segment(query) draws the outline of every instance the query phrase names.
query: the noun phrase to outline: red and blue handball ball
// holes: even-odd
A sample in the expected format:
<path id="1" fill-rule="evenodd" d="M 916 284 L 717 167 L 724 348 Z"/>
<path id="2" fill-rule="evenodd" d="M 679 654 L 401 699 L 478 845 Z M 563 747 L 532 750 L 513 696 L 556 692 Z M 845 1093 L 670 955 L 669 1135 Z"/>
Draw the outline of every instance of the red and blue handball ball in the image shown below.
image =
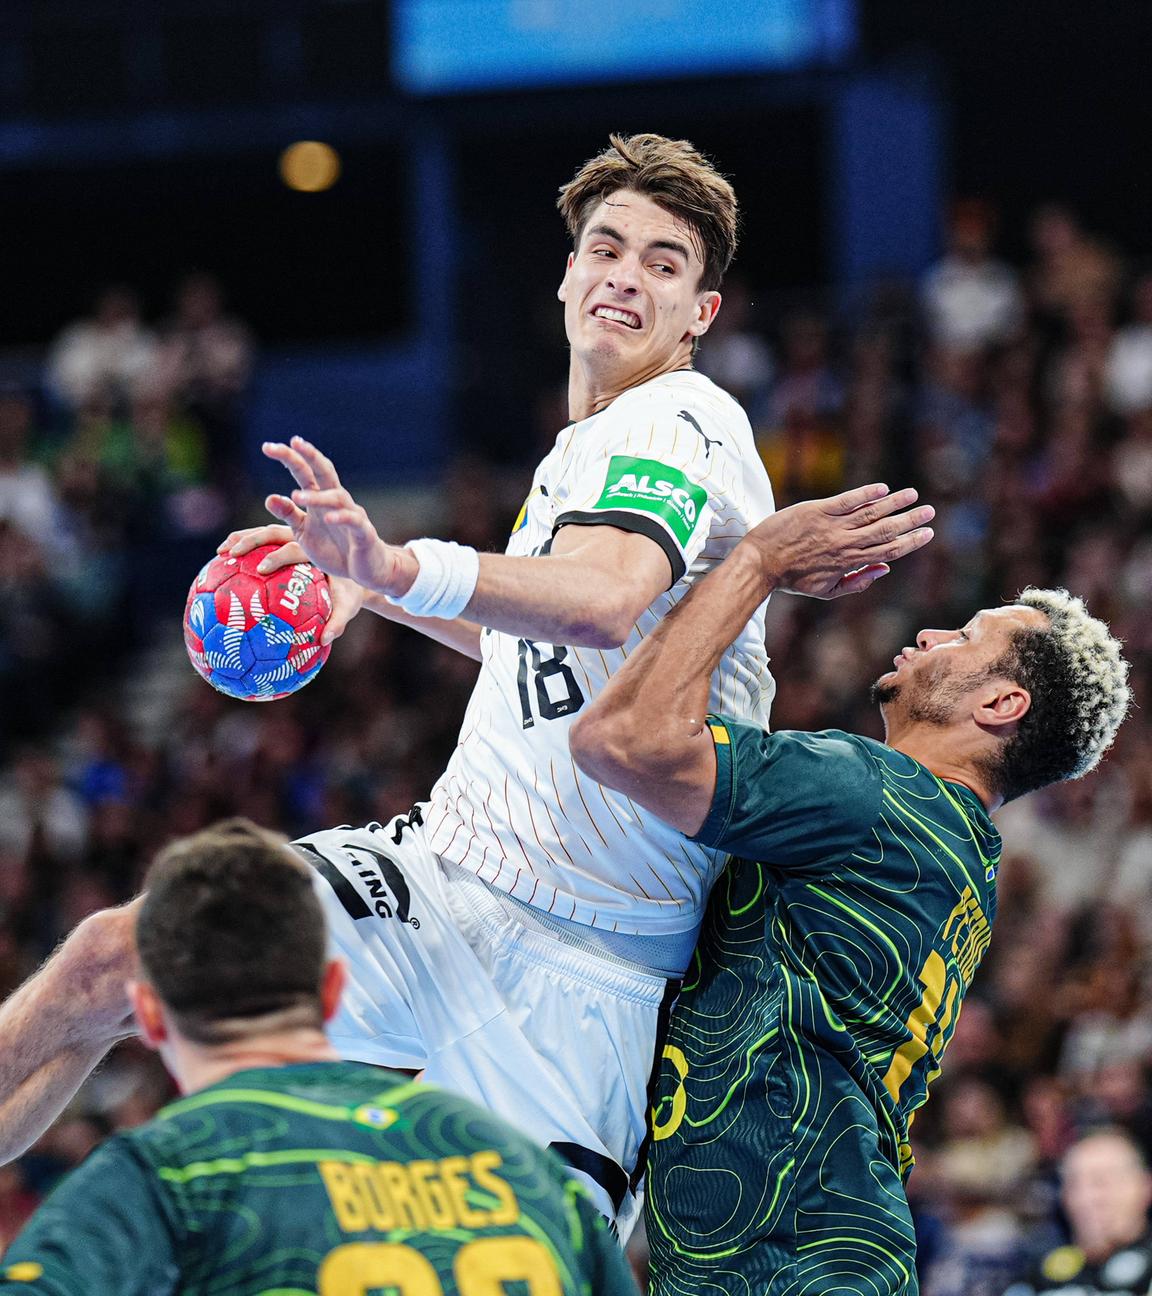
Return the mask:
<path id="1" fill-rule="evenodd" d="M 313 679 L 329 656 L 330 645 L 321 645 L 321 635 L 333 609 L 329 579 L 318 567 L 304 561 L 265 575 L 255 570 L 261 561 L 280 547 L 267 544 L 239 557 L 216 556 L 201 569 L 189 590 L 183 624 L 186 648 L 197 672 L 221 693 L 245 701 L 272 701 L 294 693 Z"/>

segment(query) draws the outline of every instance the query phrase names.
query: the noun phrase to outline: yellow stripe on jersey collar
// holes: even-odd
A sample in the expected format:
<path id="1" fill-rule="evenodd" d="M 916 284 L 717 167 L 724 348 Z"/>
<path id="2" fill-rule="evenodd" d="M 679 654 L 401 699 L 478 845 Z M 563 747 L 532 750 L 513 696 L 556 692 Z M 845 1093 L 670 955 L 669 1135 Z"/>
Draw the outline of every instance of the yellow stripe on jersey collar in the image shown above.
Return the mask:
<path id="1" fill-rule="evenodd" d="M 709 727 L 716 745 L 730 745 L 730 736 L 726 727 L 722 723 L 709 722 Z"/>

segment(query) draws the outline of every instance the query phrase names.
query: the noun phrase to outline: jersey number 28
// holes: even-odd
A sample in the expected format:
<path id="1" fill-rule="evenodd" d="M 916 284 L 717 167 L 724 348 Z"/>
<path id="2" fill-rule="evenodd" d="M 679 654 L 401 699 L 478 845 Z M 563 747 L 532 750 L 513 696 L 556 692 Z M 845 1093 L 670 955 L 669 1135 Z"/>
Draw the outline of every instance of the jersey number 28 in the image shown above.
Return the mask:
<path id="1" fill-rule="evenodd" d="M 414 1247 L 401 1243 L 361 1242 L 339 1246 L 324 1259 L 318 1274 L 318 1296 L 366 1296 L 379 1289 L 398 1292 L 398 1296 L 443 1296 L 443 1286 L 434 1266 Z M 460 1296 L 505 1296 L 511 1283 L 526 1284 L 526 1296 L 564 1296 L 553 1259 L 545 1246 L 528 1237 L 489 1237 L 472 1240 L 459 1249 L 453 1261 L 453 1274 Z"/>

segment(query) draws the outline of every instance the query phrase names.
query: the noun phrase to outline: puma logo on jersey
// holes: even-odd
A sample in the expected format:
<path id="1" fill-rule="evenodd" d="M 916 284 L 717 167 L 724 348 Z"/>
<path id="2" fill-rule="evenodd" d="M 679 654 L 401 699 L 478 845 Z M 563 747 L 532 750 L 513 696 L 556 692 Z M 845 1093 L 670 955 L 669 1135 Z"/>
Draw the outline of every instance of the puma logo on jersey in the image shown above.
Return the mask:
<path id="1" fill-rule="evenodd" d="M 683 419 L 694 429 L 704 442 L 706 457 L 710 459 L 712 446 L 723 446 L 723 442 L 717 439 L 711 439 L 704 433 L 698 422 L 691 413 L 685 410 L 680 410 L 677 417 Z"/>

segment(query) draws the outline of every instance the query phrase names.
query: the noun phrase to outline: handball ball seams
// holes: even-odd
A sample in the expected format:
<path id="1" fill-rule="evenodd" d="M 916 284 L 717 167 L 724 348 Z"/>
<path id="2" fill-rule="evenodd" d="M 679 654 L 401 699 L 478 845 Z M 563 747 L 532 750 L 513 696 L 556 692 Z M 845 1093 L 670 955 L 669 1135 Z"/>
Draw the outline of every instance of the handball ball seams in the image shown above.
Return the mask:
<path id="1" fill-rule="evenodd" d="M 299 690 L 319 672 L 331 649 L 319 643 L 333 606 L 328 578 L 318 567 L 304 561 L 265 575 L 255 570 L 261 561 L 281 546 L 266 544 L 240 557 L 216 556 L 201 569 L 188 592 L 183 625 L 185 644 L 195 670 L 214 687 L 231 697 L 247 701 L 274 700 Z"/>

